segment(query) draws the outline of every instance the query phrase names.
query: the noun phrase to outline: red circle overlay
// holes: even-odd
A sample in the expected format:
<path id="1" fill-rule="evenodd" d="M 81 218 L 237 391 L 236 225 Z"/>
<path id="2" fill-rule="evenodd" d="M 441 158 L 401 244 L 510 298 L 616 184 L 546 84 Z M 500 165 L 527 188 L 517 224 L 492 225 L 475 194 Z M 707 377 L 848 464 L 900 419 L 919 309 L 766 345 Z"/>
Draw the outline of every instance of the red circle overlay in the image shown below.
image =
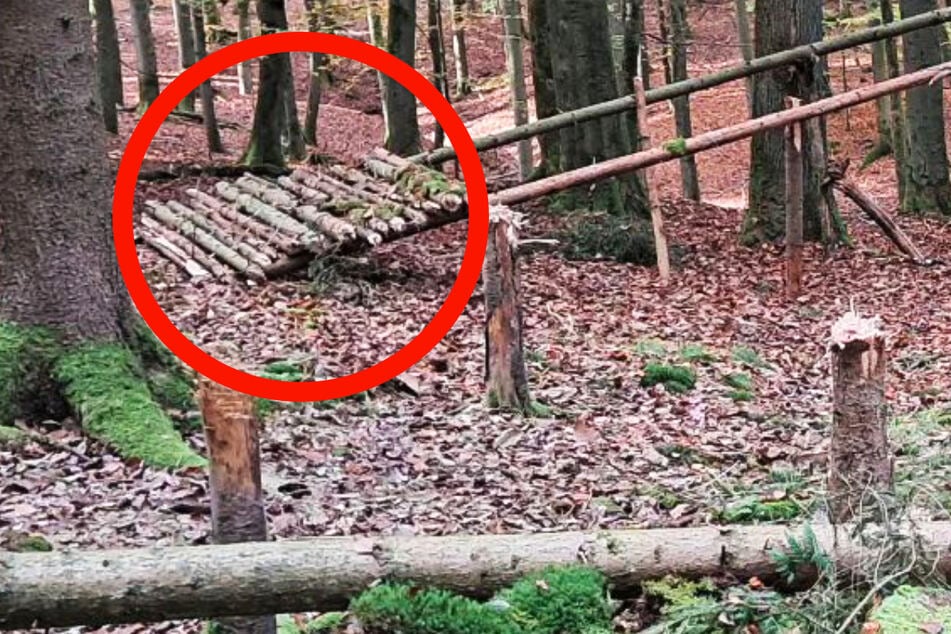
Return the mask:
<path id="1" fill-rule="evenodd" d="M 483 169 L 473 142 L 461 119 L 449 103 L 429 81 L 410 66 L 384 51 L 365 43 L 335 35 L 300 32 L 284 32 L 256 37 L 233 44 L 212 53 L 186 70 L 164 89 L 143 116 L 130 137 L 118 170 L 113 203 L 113 232 L 119 267 L 131 297 L 145 321 L 163 343 L 185 363 L 199 373 L 232 389 L 266 399 L 303 402 L 340 398 L 373 388 L 402 373 L 422 359 L 448 332 L 465 308 L 478 282 L 488 239 L 488 195 Z M 372 366 L 351 375 L 320 381 L 294 383 L 263 378 L 232 367 L 207 354 L 180 332 L 164 312 L 153 295 L 140 264 L 133 232 L 133 206 L 138 174 L 151 141 L 167 117 L 183 98 L 207 79 L 243 61 L 271 54 L 297 52 L 319 52 L 353 59 L 384 73 L 412 92 L 433 114 L 454 146 L 465 177 L 469 210 L 467 241 L 460 270 L 449 294 L 432 319 L 417 336 L 397 352 Z"/>

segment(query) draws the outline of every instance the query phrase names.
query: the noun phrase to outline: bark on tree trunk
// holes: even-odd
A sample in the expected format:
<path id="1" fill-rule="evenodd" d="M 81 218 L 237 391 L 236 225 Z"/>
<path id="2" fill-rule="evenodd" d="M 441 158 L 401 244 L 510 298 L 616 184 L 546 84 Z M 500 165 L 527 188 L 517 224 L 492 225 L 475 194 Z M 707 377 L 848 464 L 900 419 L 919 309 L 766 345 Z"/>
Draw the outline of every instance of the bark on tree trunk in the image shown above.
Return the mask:
<path id="1" fill-rule="evenodd" d="M 427 0 L 428 41 L 433 65 L 433 83 L 448 101 L 450 97 L 448 83 L 448 73 L 446 63 L 446 58 L 442 27 L 441 0 Z M 445 139 L 445 134 L 440 124 L 436 121 L 434 132 L 434 147 L 443 147 Z"/>
<path id="2" fill-rule="evenodd" d="M 199 89 L 203 121 L 209 153 L 220 153 L 225 151 L 223 145 L 217 120 L 214 103 L 214 92 L 210 78 L 203 82 Z M 195 49 L 196 59 L 201 60 L 206 56 L 206 47 L 203 9 L 190 2 L 186 9 L 190 21 L 190 28 Z"/>
<path id="3" fill-rule="evenodd" d="M 199 398 L 209 456 L 209 484 L 211 500 L 212 537 L 214 544 L 227 544 L 267 541 L 266 519 L 263 505 L 258 427 L 254 414 L 254 400 L 251 396 L 236 392 L 203 378 L 201 382 Z M 232 634 L 270 634 L 276 631 L 274 615 L 255 617 L 236 617 L 220 619 L 215 622 L 215 631 Z"/>
<path id="4" fill-rule="evenodd" d="M 772 551 L 783 548 L 791 534 L 802 535 L 803 526 L 761 525 L 613 531 L 434 537 L 338 537 L 220 546 L 194 546 L 82 552 L 0 553 L 0 564 L 6 573 L 0 579 L 0 627 L 15 628 L 92 625 L 243 614 L 264 614 L 345 609 L 350 599 L 381 579 L 409 582 L 422 587 L 437 587 L 483 599 L 526 575 L 552 565 L 578 564 L 579 559 L 605 573 L 614 596 L 623 597 L 639 592 L 641 582 L 673 573 L 688 578 L 731 576 L 742 579 L 757 577 L 767 583 L 778 581 Z M 853 527 L 814 525 L 813 530 L 820 548 L 843 570 L 858 570 L 881 553 L 863 546 Z M 932 522 L 914 526 L 924 554 L 934 556 L 939 574 L 951 573 L 951 522 Z M 808 583 L 816 572 L 805 570 L 801 582 Z"/>
<path id="5" fill-rule="evenodd" d="M 388 112 L 385 145 L 387 150 L 401 156 L 412 155 L 420 150 L 420 139 L 417 115 L 417 105 L 414 95 L 387 76 L 384 80 L 386 96 L 384 105 Z M 390 53 L 411 66 L 415 66 L 415 47 L 416 5 L 415 0 L 389 0 L 388 5 L 387 36 L 387 48 Z"/>
<path id="6" fill-rule="evenodd" d="M 191 9 L 189 0 L 172 0 L 172 9 L 176 28 L 179 63 L 182 71 L 190 67 L 196 62 L 196 43 L 192 28 Z M 178 104 L 178 109 L 188 112 L 195 112 L 195 92 L 191 92 Z"/>
<path id="7" fill-rule="evenodd" d="M 904 200 L 904 195 L 907 188 L 907 145 L 908 141 L 904 102 L 901 95 L 894 95 L 891 99 L 891 113 L 890 120 L 892 149 L 895 161 L 896 177 L 898 185 L 899 201 Z M 901 73 L 897 38 L 885 38 L 885 52 L 889 78 L 898 77 Z M 883 26 L 888 26 L 895 22 L 894 10 L 891 2 L 880 2 Z"/>
<path id="8" fill-rule="evenodd" d="M 671 38 L 670 61 L 672 82 L 688 80 L 688 62 L 687 47 L 689 36 L 689 27 L 687 19 L 687 7 L 686 0 L 669 0 L 670 30 Z M 681 159 L 680 164 L 683 196 L 688 199 L 699 202 L 701 197 L 695 157 L 691 155 Z M 689 94 L 673 100 L 677 133 L 680 138 L 688 138 L 693 136 Z"/>
<path id="9" fill-rule="evenodd" d="M 242 41 L 250 38 L 252 34 L 250 14 L 250 8 L 251 0 L 237 0 L 235 7 L 238 21 L 237 34 L 238 41 Z M 249 60 L 238 64 L 239 93 L 242 95 L 250 95 L 253 91 L 253 85 L 252 62 Z"/>
<path id="10" fill-rule="evenodd" d="M 521 303 L 520 296 L 520 277 L 517 260 L 517 216 L 507 207 L 496 206 L 490 209 L 490 235 L 483 268 L 483 279 L 486 308 L 485 337 L 485 377 L 489 406 L 528 412 L 531 406 L 523 348 Z"/>
<path id="11" fill-rule="evenodd" d="M 786 296 L 794 300 L 801 292 L 803 268 L 803 124 L 795 123 L 785 128 L 786 208 Z M 800 106 L 800 100 L 796 98 L 786 98 L 786 108 L 793 108 Z"/>
<path id="12" fill-rule="evenodd" d="M 323 53 L 312 53 L 309 59 L 309 70 L 310 70 L 307 106 L 305 116 L 303 136 L 306 143 L 316 145 L 317 141 L 318 119 L 323 87 L 326 77 L 327 56 Z M 329 14 L 328 0 L 305 0 L 305 6 L 307 13 L 308 29 L 312 32 L 319 32 L 332 33 L 334 18 Z"/>
<path id="13" fill-rule="evenodd" d="M 111 0 L 93 0 L 91 4 L 92 14 L 94 18 L 97 61 L 97 77 L 104 124 L 107 132 L 118 133 L 118 117 L 117 106 L 123 103 L 123 87 L 117 29 Z"/>
<path id="14" fill-rule="evenodd" d="M 875 146 L 864 159 L 863 164 L 867 166 L 879 158 L 892 154 L 892 95 L 887 95 L 877 100 L 877 126 L 879 138 Z M 889 78 L 889 72 L 887 54 L 887 44 L 885 40 L 872 43 L 872 57 L 873 77 L 876 82 L 884 81 Z M 869 21 L 869 27 L 879 26 L 882 22 L 877 17 Z"/>
<path id="15" fill-rule="evenodd" d="M 744 61 L 747 65 L 754 57 L 754 52 L 753 41 L 749 23 L 747 0 L 735 0 L 735 8 L 738 38 L 740 43 L 741 54 Z M 753 105 L 753 86 L 751 76 L 745 79 L 748 107 L 748 112 L 752 117 Z"/>
<path id="16" fill-rule="evenodd" d="M 466 9 L 465 0 L 451 0 L 450 6 L 453 36 L 453 51 L 455 63 L 456 87 L 456 98 L 463 97 L 471 92 L 468 67 L 468 57 L 466 43 L 466 32 L 465 28 L 466 16 Z"/>
<path id="17" fill-rule="evenodd" d="M 291 54 L 286 52 L 282 56 L 282 86 L 283 118 L 284 128 L 283 132 L 288 155 L 295 160 L 303 160 L 306 156 L 306 143 L 298 114 L 296 95 L 296 89 Z M 286 13 L 284 19 L 286 25 Z"/>
<path id="18" fill-rule="evenodd" d="M 253 166 L 266 165 L 281 167 L 285 164 L 282 142 L 282 117 L 274 115 L 283 111 L 284 106 L 283 81 L 284 66 L 282 54 L 264 56 L 259 63 L 259 82 L 253 124 L 248 148 L 242 160 L 244 164 Z M 262 33 L 286 30 L 287 26 L 283 0 L 257 0 L 256 8 L 262 27 Z"/>
<path id="19" fill-rule="evenodd" d="M 831 338 L 833 389 L 833 421 L 828 488 L 830 513 L 833 523 L 842 523 L 871 516 L 881 520 L 888 516 L 880 510 L 890 507 L 888 498 L 893 491 L 893 465 L 886 432 L 885 389 L 886 356 L 884 335 L 879 328 L 878 319 L 862 318 L 850 311 L 833 326 Z"/>
<path id="20" fill-rule="evenodd" d="M 516 126 L 527 124 L 529 120 L 528 99 L 524 71 L 521 10 L 519 0 L 501 0 L 501 7 L 505 40 L 505 48 L 514 117 L 514 122 Z M 519 141 L 518 151 L 520 174 L 522 180 L 527 180 L 532 171 L 532 160 L 533 156 L 531 139 Z"/>
<path id="21" fill-rule="evenodd" d="M 527 7 L 533 63 L 532 62 L 535 107 L 537 120 L 555 116 L 558 112 L 556 101 L 551 56 L 551 32 L 547 14 L 546 0 L 528 0 Z M 541 176 L 553 173 L 559 165 L 559 135 L 556 131 L 539 135 L 539 142 L 541 153 Z"/>
<path id="22" fill-rule="evenodd" d="M 150 0 L 129 0 L 133 26 L 133 39 L 136 52 L 139 99 L 138 110 L 143 111 L 148 108 L 160 92 L 154 39 L 150 19 Z"/>
<path id="23" fill-rule="evenodd" d="M 366 5 L 368 30 L 371 44 L 376 47 L 385 50 L 388 48 L 386 44 L 383 20 L 379 8 L 373 0 L 367 0 Z M 380 97 L 380 101 L 385 130 L 389 129 L 389 112 L 386 102 L 387 98 L 386 89 L 386 75 L 381 72 L 377 72 L 378 85 Z"/>
<path id="24" fill-rule="evenodd" d="M 951 214 L 951 185 L 945 135 L 943 89 L 941 85 L 919 87 L 910 91 L 906 97 L 907 154 L 906 181 L 902 207 L 904 211 L 912 213 L 936 212 L 947 215 Z M 905 72 L 910 73 L 941 62 L 940 37 L 940 26 L 908 33 L 903 38 Z M 901 0 L 899 4 L 903 18 L 913 16 L 938 8 L 935 0 Z"/>

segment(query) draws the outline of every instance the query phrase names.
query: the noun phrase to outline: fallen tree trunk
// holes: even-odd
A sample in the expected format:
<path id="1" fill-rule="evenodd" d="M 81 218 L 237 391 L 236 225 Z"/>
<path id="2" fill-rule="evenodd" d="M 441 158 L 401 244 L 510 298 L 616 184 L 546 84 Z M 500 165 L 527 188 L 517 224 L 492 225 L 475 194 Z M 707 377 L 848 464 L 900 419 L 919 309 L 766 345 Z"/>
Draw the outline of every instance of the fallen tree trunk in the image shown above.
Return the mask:
<path id="1" fill-rule="evenodd" d="M 893 79 L 864 87 L 795 108 L 786 110 L 686 139 L 680 139 L 660 147 L 612 159 L 498 192 L 490 197 L 490 204 L 510 206 L 558 191 L 588 184 L 703 151 L 753 136 L 757 132 L 783 127 L 796 122 L 823 115 L 877 99 L 882 96 L 926 84 L 941 76 L 951 65 L 941 64 Z"/>
<path id="2" fill-rule="evenodd" d="M 951 20 L 951 8 L 944 8 L 885 25 L 872 27 L 827 40 L 804 45 L 755 59 L 719 72 L 667 85 L 647 92 L 646 97 L 648 104 L 669 100 L 756 74 L 788 66 L 806 60 L 904 34 L 916 30 L 938 25 Z M 587 121 L 633 110 L 637 99 L 632 95 L 623 97 L 550 117 L 490 135 L 474 139 L 476 150 L 481 151 L 500 147 L 542 134 L 551 132 Z M 408 157 L 410 161 L 432 165 L 436 165 L 456 158 L 456 151 L 450 147 Z"/>
<path id="3" fill-rule="evenodd" d="M 529 573 L 551 565 L 584 563 L 604 571 L 618 596 L 630 595 L 644 580 L 675 574 L 687 577 L 730 575 L 740 578 L 758 577 L 767 581 L 776 578 L 770 552 L 785 547 L 789 532 L 801 535 L 802 527 L 766 525 L 509 535 L 356 538 L 332 537 L 294 541 L 82 552 L 0 553 L 0 628 L 53 627 L 238 615 L 250 615 L 338 609 L 378 579 L 410 581 L 425 586 L 441 587 L 470 596 L 485 597 Z M 875 556 L 851 538 L 849 527 L 834 528 L 827 525 L 814 528 L 820 546 L 845 569 L 857 568 L 859 562 Z M 947 576 L 951 571 L 951 521 L 917 525 L 922 547 L 918 557 L 935 559 L 937 569 Z"/>

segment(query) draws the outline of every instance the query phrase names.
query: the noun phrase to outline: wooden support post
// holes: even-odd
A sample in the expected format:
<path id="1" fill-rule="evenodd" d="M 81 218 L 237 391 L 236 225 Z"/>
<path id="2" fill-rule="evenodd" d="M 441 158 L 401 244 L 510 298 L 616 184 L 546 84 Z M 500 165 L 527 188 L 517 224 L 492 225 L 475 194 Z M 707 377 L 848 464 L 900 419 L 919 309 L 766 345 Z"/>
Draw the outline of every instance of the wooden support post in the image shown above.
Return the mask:
<path id="1" fill-rule="evenodd" d="M 669 252 L 659 198 L 655 188 L 651 187 L 652 175 L 652 170 L 648 167 L 642 174 L 645 189 L 648 194 L 658 270 L 662 285 L 667 286 L 670 281 L 670 273 Z M 634 90 L 637 101 L 636 109 L 637 127 L 640 132 L 642 142 L 640 147 L 649 147 L 651 143 L 647 121 L 647 107 L 643 79 L 637 75 L 634 79 Z"/>
<path id="2" fill-rule="evenodd" d="M 874 515 L 893 488 L 893 465 L 887 438 L 885 404 L 885 373 L 886 361 L 885 340 L 876 318 L 863 318 L 850 311 L 833 325 L 831 336 L 833 391 L 833 425 L 830 452 L 830 467 L 827 485 L 831 520 L 837 524 Z"/>
<path id="3" fill-rule="evenodd" d="M 518 216 L 505 206 L 495 206 L 490 209 L 490 228 L 488 245 L 483 267 L 483 279 L 486 308 L 485 337 L 485 377 L 489 404 L 493 407 L 508 408 L 527 413 L 531 406 L 523 348 L 520 297 L 520 279 L 517 262 L 517 233 Z"/>
<path id="4" fill-rule="evenodd" d="M 786 215 L 786 296 L 791 299 L 797 298 L 801 291 L 803 268 L 803 148 L 803 126 L 799 123 L 793 123 L 786 127 L 785 133 Z M 786 108 L 797 108 L 802 100 L 788 96 L 785 100 Z"/>
<path id="5" fill-rule="evenodd" d="M 263 506 L 259 444 L 253 397 L 234 391 L 202 377 L 200 385 L 199 397 L 209 457 L 209 470 L 212 524 L 212 539 L 215 544 L 230 544 L 242 542 L 267 540 L 266 518 Z M 217 620 L 213 631 L 231 634 L 273 634 L 276 630 L 275 616 L 231 617 Z"/>

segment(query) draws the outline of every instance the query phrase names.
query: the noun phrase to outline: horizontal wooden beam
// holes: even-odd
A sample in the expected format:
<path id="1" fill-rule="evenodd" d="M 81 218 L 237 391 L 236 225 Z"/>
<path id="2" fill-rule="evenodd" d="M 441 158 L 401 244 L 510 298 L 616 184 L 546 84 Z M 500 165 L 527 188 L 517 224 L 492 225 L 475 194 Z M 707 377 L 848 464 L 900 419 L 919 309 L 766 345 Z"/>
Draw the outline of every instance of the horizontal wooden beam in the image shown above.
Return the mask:
<path id="1" fill-rule="evenodd" d="M 902 35 L 909 32 L 942 24 L 951 20 L 951 8 L 944 8 L 883 25 L 872 27 L 837 37 L 771 54 L 718 72 L 666 85 L 646 92 L 647 104 L 669 100 L 746 77 L 873 42 Z M 482 151 L 499 147 L 576 124 L 631 110 L 637 105 L 633 94 L 619 98 L 557 115 L 474 139 L 476 150 Z M 440 164 L 456 157 L 456 151 L 449 146 L 411 157 L 411 161 L 433 165 Z"/>
<path id="2" fill-rule="evenodd" d="M 492 204 L 513 205 L 563 190 L 592 183 L 693 154 L 750 137 L 759 132 L 777 128 L 844 109 L 891 94 L 926 84 L 947 74 L 951 64 L 945 63 L 940 65 L 867 86 L 831 97 L 686 139 L 682 139 L 654 148 L 609 160 L 521 185 L 495 193 L 489 198 Z"/>

